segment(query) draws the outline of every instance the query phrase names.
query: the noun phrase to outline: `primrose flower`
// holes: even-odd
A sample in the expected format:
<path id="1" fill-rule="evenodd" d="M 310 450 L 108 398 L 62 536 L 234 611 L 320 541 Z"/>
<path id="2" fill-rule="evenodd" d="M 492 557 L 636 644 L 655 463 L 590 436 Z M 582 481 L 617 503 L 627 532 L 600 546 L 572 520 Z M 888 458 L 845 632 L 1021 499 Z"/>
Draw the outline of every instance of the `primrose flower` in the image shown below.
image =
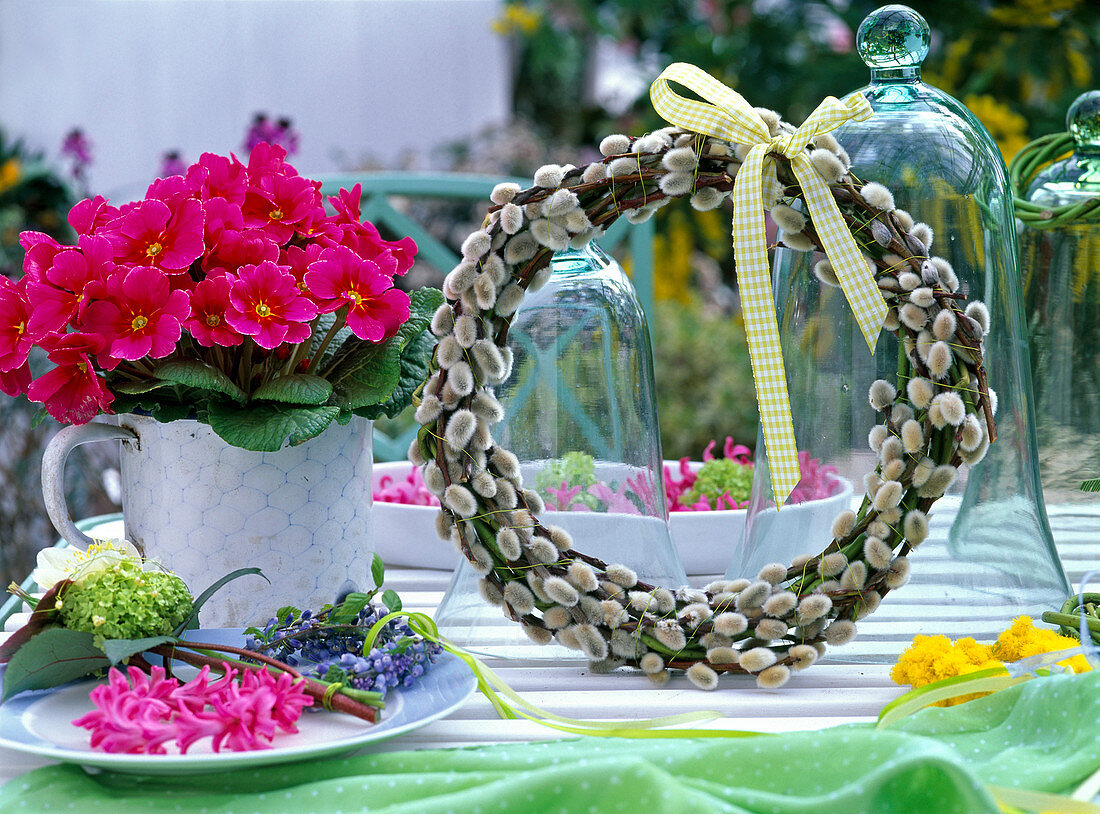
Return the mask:
<path id="1" fill-rule="evenodd" d="M 338 195 L 327 198 L 337 214 L 334 222 L 345 231 L 340 242 L 364 258 L 371 259 L 378 263 L 383 272 L 391 276 L 402 276 L 412 267 L 418 249 L 414 240 L 409 236 L 396 241 L 388 241 L 383 239 L 375 226 L 369 222 L 363 222 L 361 216 L 361 185 L 357 184 L 350 190 L 341 190 Z"/>
<path id="2" fill-rule="evenodd" d="M 115 246 L 115 257 L 118 262 L 156 267 L 168 273 L 182 273 L 203 254 L 203 208 L 199 201 L 188 198 L 179 202 L 175 210 L 162 200 L 146 199 L 134 205 L 104 230 Z"/>
<path id="3" fill-rule="evenodd" d="M 245 225 L 254 228 L 263 228 L 280 245 L 286 243 L 293 235 L 297 225 L 310 219 L 316 210 L 321 208 L 320 196 L 312 181 L 297 175 L 274 175 L 264 179 L 261 186 L 250 186 L 242 206 Z"/>
<path id="4" fill-rule="evenodd" d="M 63 331 L 70 322 L 78 322 L 88 301 L 85 290 L 91 282 L 104 282 L 117 267 L 113 264 L 111 243 L 103 237 L 81 235 L 78 241 L 79 248 L 59 251 L 41 277 L 36 279 L 27 278 L 27 298 L 35 304 L 28 325 L 31 334 L 36 337 Z"/>
<path id="5" fill-rule="evenodd" d="M 301 293 L 294 278 L 287 269 L 272 262 L 264 262 L 257 265 L 243 265 L 231 286 L 228 306 L 225 313 L 226 320 L 231 327 L 243 334 L 252 336 L 257 345 L 271 350 L 284 342 L 296 343 L 303 341 L 310 336 L 309 322 L 317 315 L 317 307 Z"/>
<path id="6" fill-rule="evenodd" d="M 25 293 L 25 284 L 13 283 L 3 276 L 0 280 L 0 371 L 7 372 L 21 367 L 26 364 L 33 341 L 29 329 L 29 324 L 33 314 Z"/>
<path id="7" fill-rule="evenodd" d="M 110 568 L 124 561 L 142 563 L 140 554 L 134 545 L 125 539 L 114 538 L 93 542 L 86 551 L 72 546 L 61 548 L 53 547 L 41 550 L 37 555 L 37 566 L 32 575 L 33 580 L 42 590 L 47 590 L 60 581 L 68 579 L 77 580 Z"/>
<path id="8" fill-rule="evenodd" d="M 94 287 L 98 299 L 87 306 L 83 319 L 85 330 L 112 338 L 106 354 L 108 364 L 119 359 L 136 360 L 146 356 L 162 358 L 171 354 L 182 333 L 182 324 L 191 312 L 187 293 L 180 290 L 171 291 L 168 276 L 160 270 L 144 266 L 136 266 L 124 273 L 114 274 L 105 284 Z"/>
<path id="9" fill-rule="evenodd" d="M 90 357 L 104 350 L 103 337 L 81 333 L 69 333 L 43 344 L 48 350 L 48 358 L 56 366 L 30 383 L 26 392 L 30 399 L 44 404 L 51 416 L 63 423 L 85 423 L 101 411 L 107 411 L 115 396 L 108 391 L 94 369 Z"/>
<path id="10" fill-rule="evenodd" d="M 239 205 L 243 203 L 248 187 L 247 168 L 234 157 L 221 156 L 211 153 L 203 153 L 197 162 L 188 169 L 187 177 L 196 184 L 200 199 L 206 201 L 217 198 L 221 198 L 232 204 Z"/>
<path id="11" fill-rule="evenodd" d="M 393 288 L 391 278 L 384 275 L 376 262 L 360 258 L 356 253 L 344 246 L 323 250 L 319 260 L 311 264 L 304 278 L 307 288 L 323 303 L 319 309 L 325 314 L 347 306 L 346 324 L 358 338 L 377 342 L 394 335 L 410 315 L 410 299 L 403 291 Z"/>
<path id="12" fill-rule="evenodd" d="M 199 344 L 205 347 L 217 345 L 224 347 L 234 346 L 243 342 L 244 336 L 226 322 L 225 313 L 229 304 L 230 280 L 227 276 L 205 278 L 196 285 L 191 296 L 191 314 L 183 325 Z"/>
<path id="13" fill-rule="evenodd" d="M 51 265 L 56 254 L 66 248 L 52 237 L 44 233 L 31 231 L 25 231 L 20 234 L 19 244 L 25 252 L 23 266 L 25 277 L 32 279 L 39 279 L 43 277 L 47 268 Z"/>
<path id="14" fill-rule="evenodd" d="M 109 205 L 106 198 L 97 195 L 93 198 L 84 199 L 76 204 L 70 211 L 68 217 L 68 222 L 77 235 L 91 235 L 96 233 L 102 228 L 119 217 L 121 213 L 119 209 Z"/>

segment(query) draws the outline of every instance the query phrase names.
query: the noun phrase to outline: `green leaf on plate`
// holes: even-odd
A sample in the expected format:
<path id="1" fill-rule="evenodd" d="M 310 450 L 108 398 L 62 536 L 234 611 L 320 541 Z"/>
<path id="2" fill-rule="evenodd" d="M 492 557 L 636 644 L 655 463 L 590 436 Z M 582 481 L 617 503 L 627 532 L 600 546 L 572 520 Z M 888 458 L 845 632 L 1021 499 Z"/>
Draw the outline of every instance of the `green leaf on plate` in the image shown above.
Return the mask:
<path id="1" fill-rule="evenodd" d="M 253 574 L 258 575 L 270 583 L 258 567 L 247 567 L 238 569 L 222 577 L 201 593 L 194 602 L 191 613 L 174 631 L 177 637 L 185 630 L 198 628 L 197 620 L 200 609 L 211 596 L 222 587 L 229 582 L 243 576 Z"/>
<path id="2" fill-rule="evenodd" d="M 3 679 L 3 691 L 0 702 L 24 691 L 55 687 L 110 666 L 110 662 L 101 650 L 95 646 L 93 635 L 59 626 L 51 626 L 40 631 L 19 648 L 8 663 Z"/>
<path id="3" fill-rule="evenodd" d="M 353 622 L 358 614 L 368 605 L 374 593 L 351 592 L 343 602 L 334 608 L 330 615 L 331 622 L 338 624 L 349 624 Z"/>
<path id="4" fill-rule="evenodd" d="M 268 382 L 255 390 L 252 394 L 253 400 L 263 400 L 302 405 L 323 405 L 333 393 L 333 387 L 327 380 L 314 375 L 299 373 L 279 377 Z"/>
<path id="5" fill-rule="evenodd" d="M 157 636 L 138 639 L 109 639 L 104 641 L 104 651 L 111 664 L 116 666 L 130 657 L 161 644 L 178 641 L 175 636 Z"/>

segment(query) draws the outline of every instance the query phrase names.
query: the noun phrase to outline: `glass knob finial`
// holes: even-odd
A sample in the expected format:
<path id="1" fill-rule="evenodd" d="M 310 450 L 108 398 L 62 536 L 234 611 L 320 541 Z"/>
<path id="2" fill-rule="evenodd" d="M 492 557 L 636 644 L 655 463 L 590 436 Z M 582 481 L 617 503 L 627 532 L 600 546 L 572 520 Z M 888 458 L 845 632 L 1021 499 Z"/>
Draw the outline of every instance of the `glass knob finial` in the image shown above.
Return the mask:
<path id="1" fill-rule="evenodd" d="M 1080 95 L 1069 108 L 1067 115 L 1067 129 L 1073 137 L 1079 152 L 1083 147 L 1086 152 L 1100 152 L 1100 90 L 1093 90 Z"/>
<path id="2" fill-rule="evenodd" d="M 858 29 L 856 40 L 858 53 L 868 67 L 874 69 L 919 68 L 928 53 L 930 42 L 930 27 L 922 16 L 910 7 L 899 4 L 892 4 L 878 8 L 865 18 Z"/>

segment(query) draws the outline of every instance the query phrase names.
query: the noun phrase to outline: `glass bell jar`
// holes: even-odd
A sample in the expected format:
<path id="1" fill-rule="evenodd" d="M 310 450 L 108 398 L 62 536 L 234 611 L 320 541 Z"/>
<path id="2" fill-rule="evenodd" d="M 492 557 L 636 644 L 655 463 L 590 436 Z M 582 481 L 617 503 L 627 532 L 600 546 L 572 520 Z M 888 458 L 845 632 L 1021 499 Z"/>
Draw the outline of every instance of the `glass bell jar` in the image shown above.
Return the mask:
<path id="1" fill-rule="evenodd" d="M 1100 477 L 1100 205 L 1100 91 L 1094 90 L 1081 95 L 1068 110 L 1067 133 L 1049 136 L 1028 146 L 1013 162 L 1014 169 L 1072 147 L 1072 155 L 1039 171 L 1026 187 L 1026 203 L 1018 203 L 1022 273 L 1036 404 L 1038 439 L 1043 489 L 1052 518 L 1077 514 L 1076 524 L 1094 532 L 1100 529 L 1100 495 L 1080 490 L 1083 481 Z"/>
<path id="2" fill-rule="evenodd" d="M 1030 371 L 1017 265 L 1013 202 L 1002 157 L 988 132 L 959 102 L 921 81 L 920 67 L 931 43 L 929 27 L 917 11 L 893 4 L 869 14 L 858 30 L 856 48 L 871 72 L 871 83 L 861 90 L 875 112 L 868 120 L 843 124 L 833 135 L 849 153 L 855 178 L 882 183 L 893 193 L 896 206 L 930 227 L 934 237 L 930 252 L 951 262 L 967 300 L 984 300 L 992 316 L 984 354 L 989 386 L 997 392 L 997 441 L 974 467 L 961 466 L 953 487 L 931 507 L 929 537 L 913 555 L 910 582 L 885 601 L 918 609 L 924 634 L 952 632 L 948 620 L 966 620 L 958 633 L 990 641 L 1020 613 L 1038 614 L 1063 599 L 1069 587 L 1056 554 L 1040 488 Z M 773 281 L 795 431 L 805 481 L 808 468 L 833 467 L 840 483 L 854 483 L 856 503 L 866 494 L 865 475 L 875 469 L 877 458 L 869 443 L 869 431 L 883 419 L 869 404 L 869 387 L 877 378 L 895 382 L 900 371 L 898 340 L 884 329 L 872 356 L 841 289 L 820 283 L 813 270 L 824 254 L 779 248 L 774 259 Z M 783 519 L 795 506 L 775 507 L 762 433 L 757 442 L 757 463 L 744 543 L 726 576 L 752 578 L 763 564 L 821 552 L 832 535 L 807 535 L 809 518 Z M 908 643 L 891 637 L 889 624 L 872 617 L 862 624 L 855 642 L 834 652 L 838 659 L 893 659 Z M 907 403 L 906 381 L 899 381 L 899 404 Z"/>
<path id="3" fill-rule="evenodd" d="M 580 551 L 609 563 L 626 563 L 643 581 L 676 589 L 688 582 L 669 533 L 650 334 L 634 288 L 618 263 L 594 244 L 554 254 L 546 284 L 526 296 L 509 329 L 508 344 L 513 354 L 512 376 L 495 392 L 507 415 L 496 431 L 498 442 L 519 457 L 525 485 L 536 490 L 546 505 L 539 519 L 569 531 Z M 578 658 L 579 653 L 553 642 L 542 647 L 529 640 L 520 627 L 479 596 L 477 573 L 462 559 L 435 617 L 442 634 L 468 649 L 504 658 Z"/>

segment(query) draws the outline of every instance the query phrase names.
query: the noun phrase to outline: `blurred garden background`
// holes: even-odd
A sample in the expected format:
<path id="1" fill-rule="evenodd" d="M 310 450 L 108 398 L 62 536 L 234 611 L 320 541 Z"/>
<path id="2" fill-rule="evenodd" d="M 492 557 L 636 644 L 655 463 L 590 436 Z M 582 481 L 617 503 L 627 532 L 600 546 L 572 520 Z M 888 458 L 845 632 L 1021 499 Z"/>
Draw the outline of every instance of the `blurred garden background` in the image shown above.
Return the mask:
<path id="1" fill-rule="evenodd" d="M 147 182 L 198 158 L 202 151 L 245 153 L 256 139 L 281 141 L 299 171 L 310 178 L 332 172 L 424 171 L 526 176 L 548 162 L 579 164 L 597 157 L 595 146 L 609 132 L 641 133 L 661 126 L 648 105 L 648 84 L 670 61 L 690 61 L 797 124 L 827 95 L 841 96 L 867 83 L 867 71 L 855 52 L 855 30 L 865 15 L 881 4 L 862 0 L 512 0 L 206 0 L 57 0 L 6 0 L 0 6 L 0 267 L 13 280 L 21 274 L 20 231 L 35 230 L 71 240 L 65 214 L 80 197 L 102 193 L 117 204 L 141 195 Z M 654 337 L 664 457 L 697 457 L 712 438 L 755 444 L 756 413 L 729 238 L 729 210 L 696 213 L 679 201 L 656 218 Z M 912 3 L 934 30 L 923 78 L 962 100 L 990 130 L 1007 160 L 1032 138 L 1064 129 L 1065 110 L 1081 91 L 1100 86 L 1100 3 L 1075 0 L 934 0 Z M 40 451 L 58 426 L 23 400 L 3 399 L 0 412 L 0 579 L 21 579 L 33 566 L 33 553 L 56 538 L 43 509 L 38 481 Z M 71 467 L 70 504 L 81 517 L 116 510 L 111 455 L 93 448 Z M 409 213 L 454 247 L 485 210 L 409 202 Z M 424 267 L 407 278 L 408 284 L 439 284 L 443 270 Z"/>

